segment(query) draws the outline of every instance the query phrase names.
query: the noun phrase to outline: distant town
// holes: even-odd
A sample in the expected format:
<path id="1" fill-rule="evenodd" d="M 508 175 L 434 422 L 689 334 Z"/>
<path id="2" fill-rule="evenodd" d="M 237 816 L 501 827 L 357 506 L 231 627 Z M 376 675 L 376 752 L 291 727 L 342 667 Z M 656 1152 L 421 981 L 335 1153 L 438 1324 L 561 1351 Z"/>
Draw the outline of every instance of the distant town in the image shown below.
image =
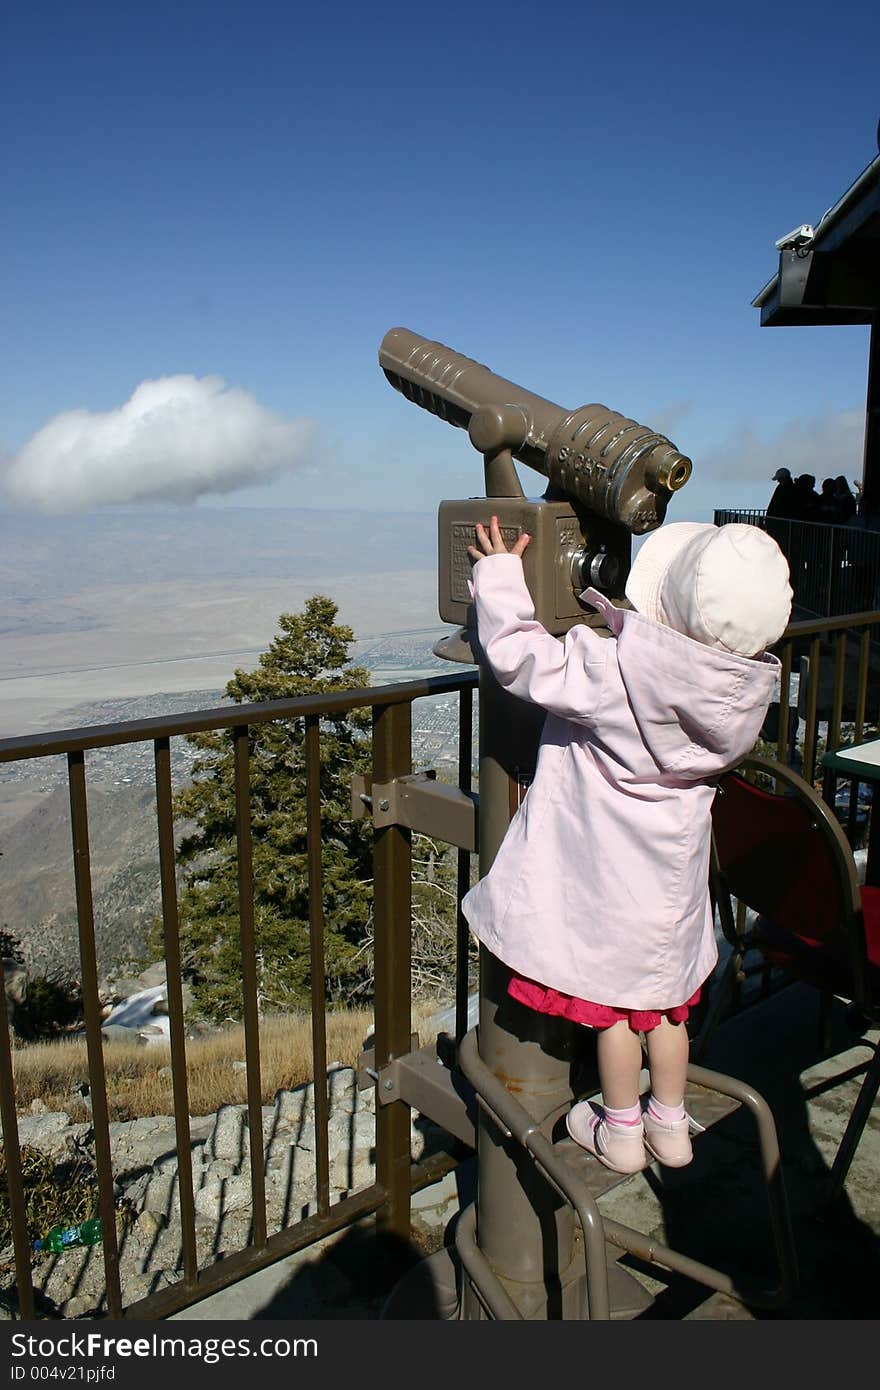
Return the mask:
<path id="1" fill-rule="evenodd" d="M 440 627 L 377 635 L 352 644 L 352 664 L 368 667 L 377 686 L 467 670 L 433 654 L 433 644 L 452 629 Z M 57 723 L 58 729 L 112 724 L 223 706 L 229 702 L 219 689 L 154 694 L 127 698 L 114 698 L 72 706 Z M 413 706 L 413 767 L 458 768 L 458 697 L 454 693 L 417 700 Z M 87 754 L 88 782 L 103 786 L 152 785 L 154 780 L 153 744 L 148 741 L 94 750 Z M 26 760 L 0 767 L 0 787 L 26 784 L 30 791 L 49 791 L 67 783 L 67 769 L 65 757 Z M 172 775 L 176 785 L 188 782 L 196 752 L 182 737 L 171 740 Z M 475 708 L 473 747 L 477 747 Z"/>

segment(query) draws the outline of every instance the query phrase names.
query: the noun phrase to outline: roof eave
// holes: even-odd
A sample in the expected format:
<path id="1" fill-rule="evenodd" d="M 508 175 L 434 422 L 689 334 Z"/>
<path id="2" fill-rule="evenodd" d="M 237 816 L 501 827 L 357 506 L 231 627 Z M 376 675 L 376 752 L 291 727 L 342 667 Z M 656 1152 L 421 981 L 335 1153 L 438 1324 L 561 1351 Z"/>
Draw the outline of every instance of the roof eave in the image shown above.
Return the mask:
<path id="1" fill-rule="evenodd" d="M 789 326 L 799 324 L 870 324 L 878 308 L 877 303 L 830 303 L 821 299 L 809 302 L 808 282 L 814 254 L 820 259 L 832 256 L 858 235 L 872 217 L 880 217 L 880 154 L 866 168 L 837 202 L 823 216 L 807 249 L 780 251 L 778 272 L 761 288 L 751 305 L 761 311 L 761 326 Z"/>

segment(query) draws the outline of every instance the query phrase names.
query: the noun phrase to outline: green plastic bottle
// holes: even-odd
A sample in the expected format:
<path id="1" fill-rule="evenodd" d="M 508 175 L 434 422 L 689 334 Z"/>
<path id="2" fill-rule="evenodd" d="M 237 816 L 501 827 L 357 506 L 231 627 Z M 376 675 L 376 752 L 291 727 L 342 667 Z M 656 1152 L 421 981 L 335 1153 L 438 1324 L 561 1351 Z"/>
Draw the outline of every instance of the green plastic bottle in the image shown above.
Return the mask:
<path id="1" fill-rule="evenodd" d="M 92 1218 L 76 1225 L 65 1227 L 58 1225 L 52 1228 L 46 1236 L 33 1242 L 33 1249 L 40 1251 L 51 1251 L 56 1253 L 75 1246 L 88 1246 L 96 1244 L 102 1240 L 103 1232 L 100 1218 Z"/>

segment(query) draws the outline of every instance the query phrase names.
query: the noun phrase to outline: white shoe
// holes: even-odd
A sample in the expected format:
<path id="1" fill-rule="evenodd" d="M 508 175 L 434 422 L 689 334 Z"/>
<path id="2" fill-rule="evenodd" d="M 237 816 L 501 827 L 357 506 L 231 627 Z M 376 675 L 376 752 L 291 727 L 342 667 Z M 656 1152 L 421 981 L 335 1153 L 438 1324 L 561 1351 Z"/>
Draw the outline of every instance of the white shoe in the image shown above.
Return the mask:
<path id="1" fill-rule="evenodd" d="M 674 1167 L 685 1167 L 692 1161 L 693 1155 L 690 1134 L 704 1132 L 705 1128 L 699 1124 L 686 1114 L 683 1119 L 671 1122 L 664 1122 L 652 1117 L 647 1108 L 643 1114 L 644 1136 L 644 1146 L 653 1157 L 665 1166 Z"/>
<path id="2" fill-rule="evenodd" d="M 584 1100 L 573 1106 L 566 1116 L 566 1126 L 569 1134 L 580 1146 L 592 1154 L 605 1166 L 618 1173 L 631 1174 L 641 1171 L 648 1165 L 648 1159 L 643 1140 L 643 1124 L 639 1123 L 631 1126 L 613 1126 L 608 1123 L 602 1108 Z"/>

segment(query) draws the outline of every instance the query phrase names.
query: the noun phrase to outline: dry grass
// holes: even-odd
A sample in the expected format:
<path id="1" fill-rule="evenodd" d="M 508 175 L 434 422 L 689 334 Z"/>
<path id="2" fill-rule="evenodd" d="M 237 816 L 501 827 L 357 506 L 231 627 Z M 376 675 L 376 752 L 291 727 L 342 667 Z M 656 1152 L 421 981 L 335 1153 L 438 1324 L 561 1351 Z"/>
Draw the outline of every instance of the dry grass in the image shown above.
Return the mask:
<path id="1" fill-rule="evenodd" d="M 51 1111 L 66 1111 L 75 1122 L 89 1119 L 88 1104 L 76 1091 L 88 1078 L 88 1061 L 84 1040 L 31 1045 L 13 1053 L 17 1109 L 28 1110 L 33 1100 L 39 1100 Z M 169 1049 L 165 1046 L 107 1043 L 103 1051 L 110 1118 L 115 1121 L 174 1112 Z M 245 1061 L 244 1028 L 231 1027 L 206 1038 L 186 1043 L 189 1111 L 194 1115 L 211 1114 L 224 1104 L 246 1101 L 246 1073 L 232 1064 Z M 304 1014 L 263 1018 L 260 1029 L 260 1063 L 263 1104 L 270 1104 L 278 1089 L 291 1089 L 312 1080 L 311 1016 Z M 372 1011 L 365 1009 L 329 1012 L 326 1017 L 327 1061 L 353 1066 L 373 1026 Z M 417 1031 L 438 1007 L 436 1002 L 413 1005 L 413 1028 Z"/>

